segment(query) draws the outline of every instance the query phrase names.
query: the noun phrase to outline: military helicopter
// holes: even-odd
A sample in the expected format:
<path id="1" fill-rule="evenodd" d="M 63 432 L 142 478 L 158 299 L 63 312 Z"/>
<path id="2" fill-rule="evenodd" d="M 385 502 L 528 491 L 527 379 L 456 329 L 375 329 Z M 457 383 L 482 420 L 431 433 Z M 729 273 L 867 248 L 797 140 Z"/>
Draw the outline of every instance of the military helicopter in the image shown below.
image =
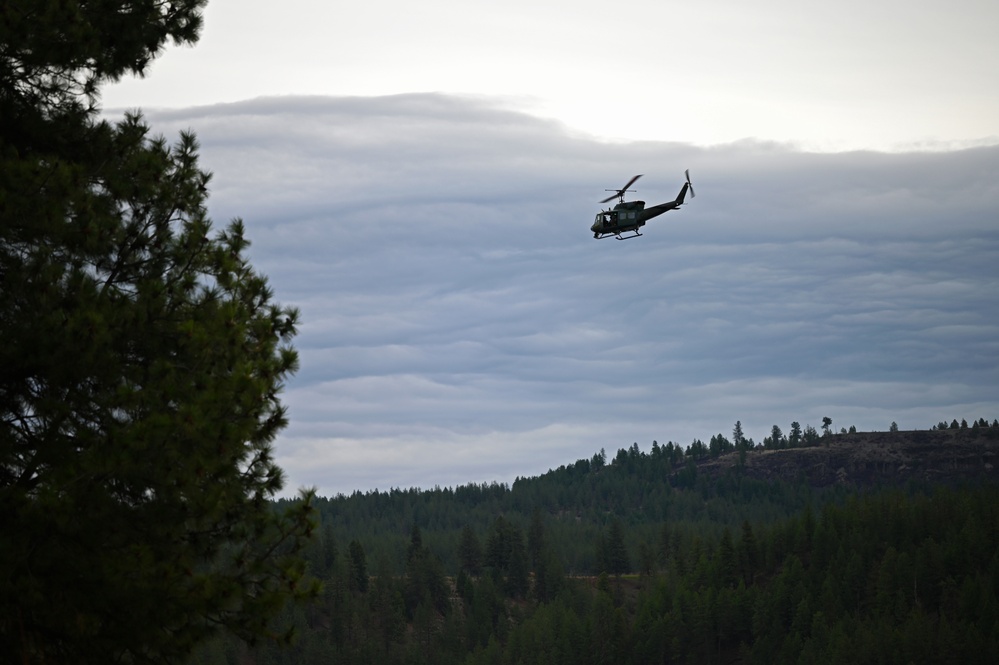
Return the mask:
<path id="1" fill-rule="evenodd" d="M 646 221 L 668 211 L 679 208 L 684 201 L 688 188 L 693 199 L 695 194 L 690 181 L 689 170 L 685 170 L 686 181 L 675 200 L 645 208 L 645 201 L 624 201 L 625 193 L 635 191 L 628 188 L 643 175 L 636 175 L 622 188 L 617 190 L 609 189 L 604 191 L 613 191 L 613 194 L 600 202 L 604 204 L 618 197 L 619 202 L 611 209 L 598 213 L 591 228 L 595 239 L 600 239 L 614 235 L 619 241 L 643 235 L 637 230 L 645 225 Z M 621 234 L 630 232 L 634 235 L 621 236 Z"/>

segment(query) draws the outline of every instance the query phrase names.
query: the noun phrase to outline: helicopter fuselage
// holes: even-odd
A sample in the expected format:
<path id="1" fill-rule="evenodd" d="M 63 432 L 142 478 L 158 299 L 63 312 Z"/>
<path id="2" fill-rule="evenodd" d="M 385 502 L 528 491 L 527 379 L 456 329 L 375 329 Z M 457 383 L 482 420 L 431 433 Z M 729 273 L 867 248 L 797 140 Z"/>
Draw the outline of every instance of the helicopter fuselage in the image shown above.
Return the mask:
<path id="1" fill-rule="evenodd" d="M 641 235 L 638 231 L 648 220 L 671 210 L 676 209 L 680 206 L 686 193 L 686 184 L 676 200 L 660 204 L 645 209 L 645 201 L 630 201 L 617 203 L 611 210 L 598 212 L 591 228 L 595 238 L 602 238 L 613 235 L 623 240 L 621 233 L 635 233 L 633 237 Z"/>

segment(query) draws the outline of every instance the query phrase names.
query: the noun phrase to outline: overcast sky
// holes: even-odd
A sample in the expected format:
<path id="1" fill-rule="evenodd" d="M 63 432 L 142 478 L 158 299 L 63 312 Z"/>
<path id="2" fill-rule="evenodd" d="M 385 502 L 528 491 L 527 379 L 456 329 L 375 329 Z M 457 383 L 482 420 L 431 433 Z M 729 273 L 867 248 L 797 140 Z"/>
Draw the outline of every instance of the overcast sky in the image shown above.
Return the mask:
<path id="1" fill-rule="evenodd" d="M 503 9 L 476 2 L 370 3 L 361 8 L 298 0 L 281 4 L 212 0 L 201 46 L 167 51 L 145 80 L 123 82 L 104 91 L 105 108 L 142 107 L 156 132 L 172 137 L 190 127 L 200 136 L 203 166 L 214 172 L 209 209 L 218 226 L 239 215 L 247 225 L 253 263 L 269 277 L 278 301 L 303 310 L 297 346 L 303 366 L 283 393 L 292 421 L 275 444 L 289 487 L 318 486 L 319 494 L 495 481 L 534 475 L 605 449 L 729 435 L 737 419 L 756 441 L 794 420 L 817 427 L 827 415 L 836 429 L 928 428 L 940 420 L 999 418 L 999 51 L 987 29 L 999 24 L 996 3 L 966 1 L 937 10 L 896 3 L 755 3 L 701 3 L 505 3 Z M 698 197 L 649 223 L 640 239 L 595 241 L 588 228 L 606 192 L 642 172 L 633 196 L 652 204 L 674 199 L 688 167 Z"/>
<path id="2" fill-rule="evenodd" d="M 510 0 L 500 3 L 477 0 L 371 0 L 349 3 L 320 0 L 209 0 L 203 37 L 195 48 L 167 49 L 145 80 L 128 80 L 105 91 L 105 106 L 179 107 L 276 95 L 383 95 L 432 92 L 488 96 L 498 103 L 562 121 L 574 129 L 602 137 L 714 144 L 749 138 L 795 142 L 810 149 L 903 148 L 916 144 L 964 142 L 999 137 L 999 4 L 993 0 L 837 0 L 704 0 L 700 2 L 660 0 Z"/>

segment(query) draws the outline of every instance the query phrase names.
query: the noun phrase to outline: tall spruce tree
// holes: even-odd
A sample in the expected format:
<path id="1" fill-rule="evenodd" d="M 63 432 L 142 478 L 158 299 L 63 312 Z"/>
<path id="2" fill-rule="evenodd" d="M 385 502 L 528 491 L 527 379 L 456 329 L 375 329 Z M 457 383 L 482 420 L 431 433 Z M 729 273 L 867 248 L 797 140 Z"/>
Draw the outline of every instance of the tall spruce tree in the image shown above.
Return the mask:
<path id="1" fill-rule="evenodd" d="M 597 542 L 597 564 L 600 572 L 604 572 L 617 576 L 630 572 L 630 561 L 624 541 L 624 529 L 619 519 L 615 517 L 611 521 L 605 534 Z"/>
<path id="2" fill-rule="evenodd" d="M 274 633 L 269 621 L 288 599 L 310 595 L 298 554 L 311 528 L 309 497 L 281 513 L 268 501 L 282 486 L 282 475 L 272 458 L 271 442 L 287 420 L 277 395 L 298 359 L 288 344 L 295 331 L 297 312 L 271 303 L 272 291 L 243 255 L 248 244 L 238 219 L 222 232 L 213 232 L 204 208 L 209 174 L 198 168 L 195 136 L 183 133 L 176 145 L 152 137 L 138 113 L 114 124 L 98 117 L 98 86 L 130 73 L 141 75 L 166 42 L 195 43 L 205 0 L 146 2 L 66 0 L 4 0 L 0 5 L 0 339 L 0 572 L 0 663 L 174 662 L 183 659 L 198 642 L 224 627 L 250 640 Z"/>
<path id="3" fill-rule="evenodd" d="M 469 525 L 465 525 L 461 534 L 458 549 L 458 558 L 461 570 L 473 576 L 477 576 L 481 573 L 483 553 L 481 544 L 476 534 Z"/>

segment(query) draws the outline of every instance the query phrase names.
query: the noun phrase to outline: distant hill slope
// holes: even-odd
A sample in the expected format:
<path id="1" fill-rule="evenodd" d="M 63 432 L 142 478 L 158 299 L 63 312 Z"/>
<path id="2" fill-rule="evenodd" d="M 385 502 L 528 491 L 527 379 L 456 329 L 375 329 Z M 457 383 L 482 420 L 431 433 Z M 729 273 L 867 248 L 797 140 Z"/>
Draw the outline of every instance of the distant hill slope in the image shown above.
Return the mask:
<path id="1" fill-rule="evenodd" d="M 811 428 L 807 446 L 766 448 L 742 448 L 718 436 L 683 447 L 670 442 L 642 452 L 636 443 L 610 457 L 604 452 L 513 483 L 361 493 L 316 500 L 320 524 L 307 555 L 307 570 L 327 584 L 319 607 L 297 615 L 300 640 L 288 656 L 265 654 L 241 660 L 258 665 L 313 662 L 468 665 L 483 663 L 689 663 L 999 662 L 999 425 L 922 431 L 867 432 L 820 436 Z M 217 654 L 200 662 L 213 665 L 241 647 L 217 644 Z"/>
<path id="2" fill-rule="evenodd" d="M 999 429 L 992 427 L 888 432 L 864 432 L 831 435 L 820 439 L 817 446 L 775 450 L 751 450 L 746 455 L 743 473 L 750 478 L 760 480 L 792 480 L 805 477 L 811 486 L 819 488 L 841 485 L 863 488 L 875 485 L 905 484 L 912 481 L 939 484 L 953 484 L 969 481 L 999 481 Z M 738 467 L 739 455 L 733 452 L 716 458 L 702 460 L 698 464 L 698 472 L 714 479 L 727 474 Z"/>

